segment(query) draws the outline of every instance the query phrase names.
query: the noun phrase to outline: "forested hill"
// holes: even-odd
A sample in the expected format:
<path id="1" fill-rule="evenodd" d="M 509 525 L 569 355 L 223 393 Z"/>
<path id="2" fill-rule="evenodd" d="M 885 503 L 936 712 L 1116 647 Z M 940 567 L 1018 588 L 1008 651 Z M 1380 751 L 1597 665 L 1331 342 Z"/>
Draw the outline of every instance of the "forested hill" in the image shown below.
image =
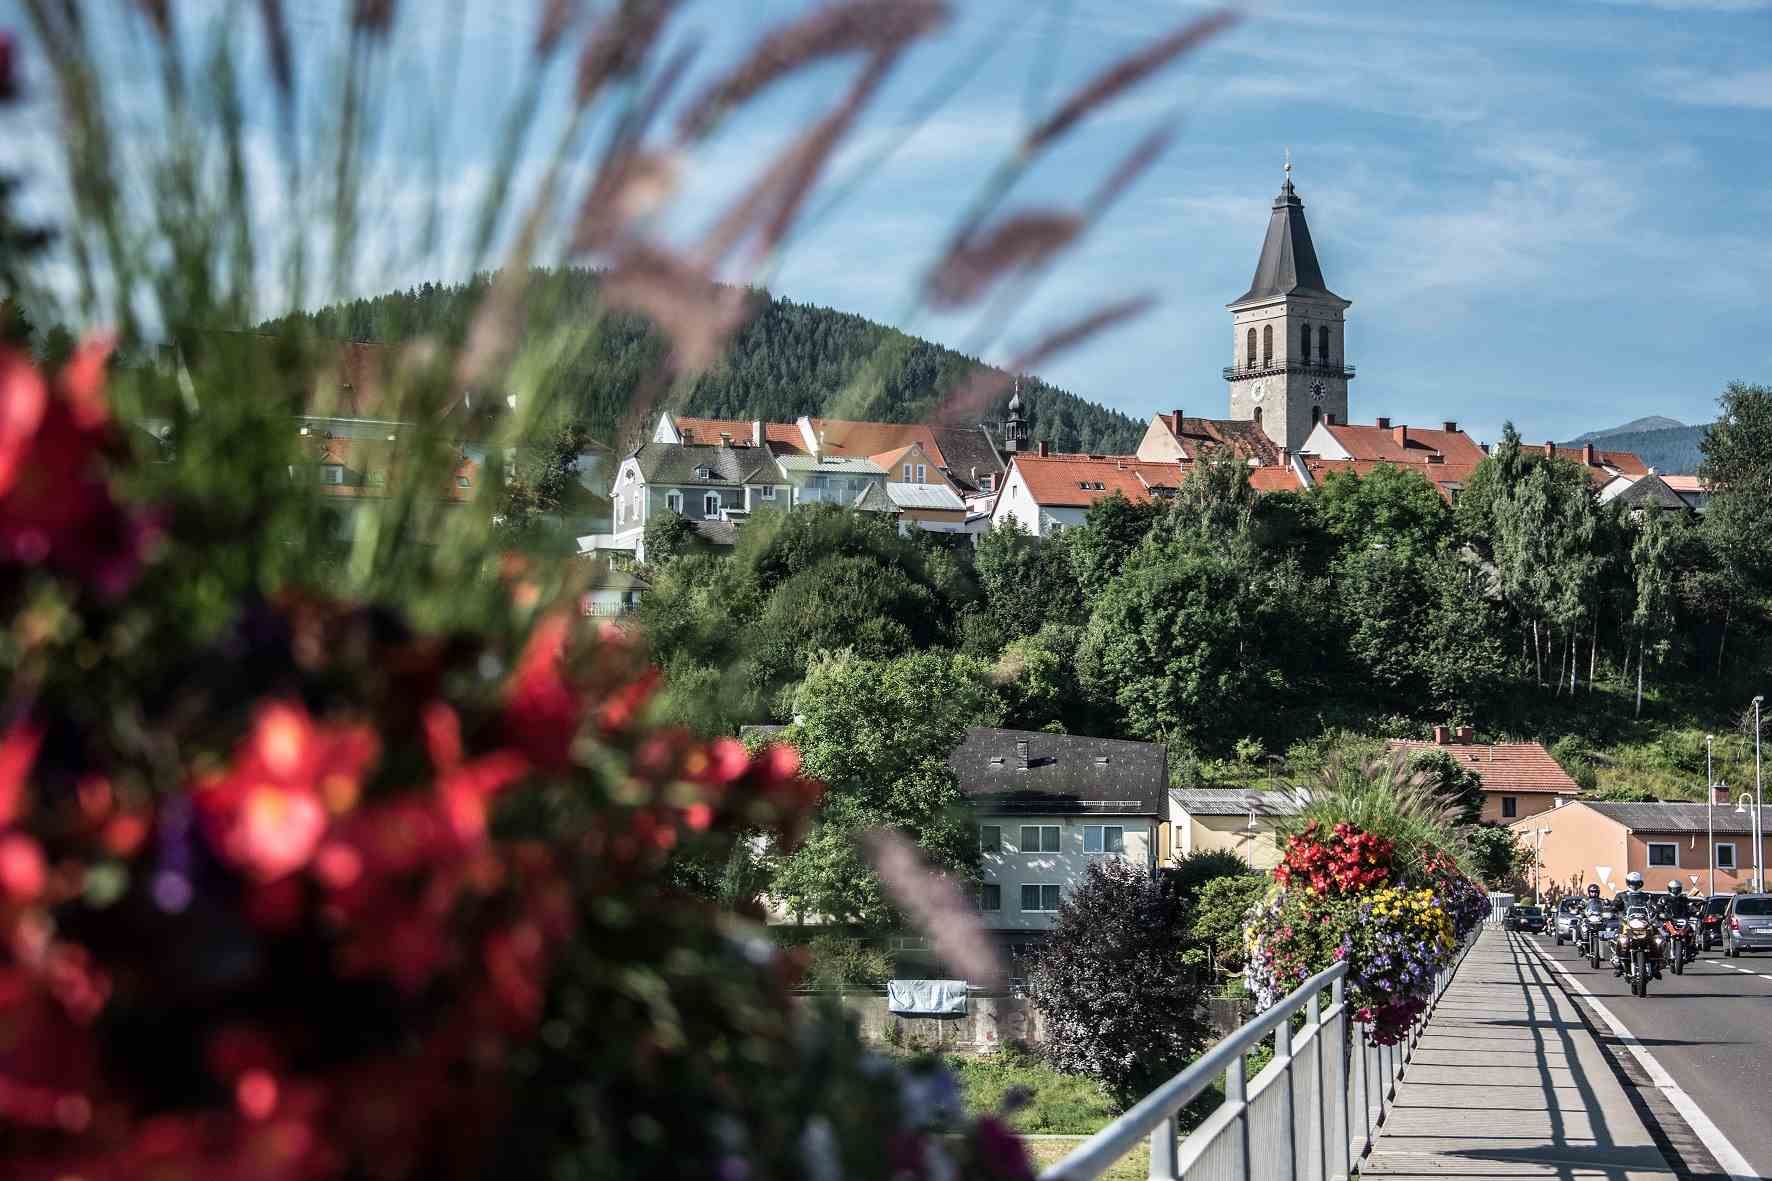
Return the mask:
<path id="1" fill-rule="evenodd" d="M 802 414 L 884 421 L 955 421 L 941 406 L 942 397 L 983 365 L 979 360 L 856 315 L 803 304 L 757 292 L 759 306 L 720 364 L 700 377 L 681 412 L 711 416 L 788 421 Z M 473 310 L 487 290 L 488 275 L 460 285 L 431 284 L 296 314 L 319 336 L 360 341 L 396 342 L 426 334 L 461 340 Z M 665 350 L 664 341 L 648 322 L 636 317 L 614 317 L 581 349 L 563 362 L 553 378 L 567 383 L 580 416 L 596 434 L 609 436 L 643 375 L 652 369 Z M 1144 424 L 1031 377 L 1022 378 L 1021 392 L 1033 439 L 1048 439 L 1061 451 L 1130 453 L 1141 439 Z M 599 274 L 574 268 L 538 272 L 528 297 L 528 330 L 537 331 L 590 314 Z M 963 415 L 958 424 L 1001 420 L 1007 393 L 981 414 Z M 283 320 L 261 326 L 274 331 Z"/>
<path id="2" fill-rule="evenodd" d="M 1710 429 L 1709 423 L 1700 425 L 1605 434 L 1595 444 L 1603 450 L 1618 450 L 1631 452 L 1639 456 L 1645 464 L 1663 473 L 1696 474 L 1703 457 L 1699 446 Z"/>

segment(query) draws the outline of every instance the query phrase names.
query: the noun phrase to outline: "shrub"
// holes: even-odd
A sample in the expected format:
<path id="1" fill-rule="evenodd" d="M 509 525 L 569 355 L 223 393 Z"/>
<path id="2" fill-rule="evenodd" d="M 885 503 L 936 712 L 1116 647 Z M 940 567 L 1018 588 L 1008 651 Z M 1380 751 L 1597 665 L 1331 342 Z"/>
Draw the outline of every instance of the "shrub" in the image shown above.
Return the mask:
<path id="1" fill-rule="evenodd" d="M 829 990 L 882 987 L 891 976 L 893 969 L 892 959 L 885 951 L 860 939 L 833 935 L 818 935 L 807 944 L 808 961 L 803 982 L 810 987 Z"/>
<path id="2" fill-rule="evenodd" d="M 1220 972 L 1241 974 L 1246 962 L 1246 931 L 1252 912 L 1266 895 L 1273 882 L 1265 875 L 1244 872 L 1238 874 L 1216 877 L 1206 882 L 1198 892 L 1191 929 L 1191 937 L 1206 948 L 1213 966 Z"/>
<path id="3" fill-rule="evenodd" d="M 1200 994 L 1179 958 L 1187 930 L 1188 905 L 1174 883 L 1116 859 L 1093 862 L 1072 894 L 1062 903 L 1053 934 L 1036 955 L 1028 976 L 1028 993 L 1046 1021 L 1045 1053 L 1057 1069 L 1093 1076 L 1114 1099 L 1128 1103 L 1184 1067 L 1202 1045 L 1205 1029 L 1199 1013 Z"/>
<path id="4" fill-rule="evenodd" d="M 1179 859 L 1173 868 L 1163 871 L 1188 902 L 1192 903 L 1207 884 L 1222 877 L 1248 875 L 1251 869 L 1237 854 L 1229 850 L 1217 849 L 1195 851 Z"/>

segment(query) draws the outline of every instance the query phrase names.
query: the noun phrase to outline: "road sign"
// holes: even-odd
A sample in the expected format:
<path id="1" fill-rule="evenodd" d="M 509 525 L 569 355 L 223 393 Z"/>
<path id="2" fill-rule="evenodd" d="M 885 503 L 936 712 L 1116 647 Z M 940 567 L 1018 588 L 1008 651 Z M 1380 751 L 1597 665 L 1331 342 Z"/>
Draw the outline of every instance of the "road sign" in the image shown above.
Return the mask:
<path id="1" fill-rule="evenodd" d="M 1608 866 L 1596 866 L 1596 875 L 1603 887 L 1609 888 L 1609 883 L 1612 872 L 1612 867 Z"/>

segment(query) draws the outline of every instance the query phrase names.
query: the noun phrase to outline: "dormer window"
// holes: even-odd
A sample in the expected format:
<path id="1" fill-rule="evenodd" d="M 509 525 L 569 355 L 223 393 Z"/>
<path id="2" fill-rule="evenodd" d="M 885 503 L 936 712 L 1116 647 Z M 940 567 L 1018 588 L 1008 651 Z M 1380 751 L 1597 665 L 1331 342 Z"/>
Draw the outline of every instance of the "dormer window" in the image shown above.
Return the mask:
<path id="1" fill-rule="evenodd" d="M 696 479 L 701 480 L 708 480 L 712 479 L 712 472 L 710 467 L 703 465 L 695 468 L 694 474 Z"/>
<path id="2" fill-rule="evenodd" d="M 1078 481 L 1080 490 L 1089 491 L 1105 491 L 1105 484 L 1101 481 L 1085 481 Z"/>
<path id="3" fill-rule="evenodd" d="M 986 475 L 980 479 L 979 483 L 980 489 L 987 492 L 994 491 L 994 476 L 990 475 Z"/>
<path id="4" fill-rule="evenodd" d="M 344 481 L 344 470 L 341 464 L 325 464 L 320 467 L 320 479 L 323 484 L 332 485 L 342 485 Z"/>

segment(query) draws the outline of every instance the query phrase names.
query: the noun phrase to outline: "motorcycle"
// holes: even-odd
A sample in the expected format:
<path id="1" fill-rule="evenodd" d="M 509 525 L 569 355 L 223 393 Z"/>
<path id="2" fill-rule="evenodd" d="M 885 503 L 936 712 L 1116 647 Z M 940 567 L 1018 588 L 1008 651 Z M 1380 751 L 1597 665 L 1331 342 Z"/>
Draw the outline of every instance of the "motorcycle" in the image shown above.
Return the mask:
<path id="1" fill-rule="evenodd" d="M 1627 911 L 1613 944 L 1615 974 L 1625 977 L 1634 996 L 1647 997 L 1649 984 L 1661 959 L 1664 937 L 1652 923 L 1646 909 L 1638 907 Z"/>
<path id="2" fill-rule="evenodd" d="M 1578 933 L 1579 945 L 1583 947 L 1592 969 L 1599 970 L 1603 958 L 1607 958 L 1602 944 L 1609 940 L 1611 927 L 1617 922 L 1614 915 L 1590 916 L 1583 914 L 1580 920 L 1580 928 Z"/>
<path id="3" fill-rule="evenodd" d="M 1669 955 L 1669 965 L 1675 975 L 1683 975 L 1684 967 L 1697 959 L 1696 936 L 1696 925 L 1691 919 L 1666 919 L 1662 929 Z"/>

